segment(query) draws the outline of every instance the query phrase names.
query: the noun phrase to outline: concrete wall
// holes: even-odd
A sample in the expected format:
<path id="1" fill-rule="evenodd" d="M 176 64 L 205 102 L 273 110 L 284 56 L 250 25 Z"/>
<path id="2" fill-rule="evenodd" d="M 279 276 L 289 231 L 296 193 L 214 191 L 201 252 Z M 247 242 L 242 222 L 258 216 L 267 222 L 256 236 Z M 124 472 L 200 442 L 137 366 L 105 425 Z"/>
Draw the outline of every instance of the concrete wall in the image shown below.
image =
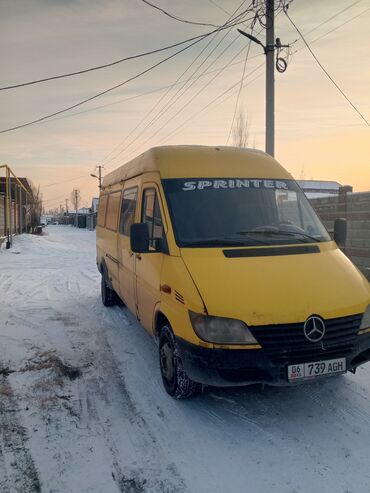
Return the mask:
<path id="1" fill-rule="evenodd" d="M 370 281 L 370 192 L 365 192 L 361 193 L 342 193 L 337 196 L 309 200 L 329 231 L 333 232 L 335 218 L 343 217 L 347 219 L 348 228 L 348 232 L 346 245 L 343 251 L 357 266 Z"/>

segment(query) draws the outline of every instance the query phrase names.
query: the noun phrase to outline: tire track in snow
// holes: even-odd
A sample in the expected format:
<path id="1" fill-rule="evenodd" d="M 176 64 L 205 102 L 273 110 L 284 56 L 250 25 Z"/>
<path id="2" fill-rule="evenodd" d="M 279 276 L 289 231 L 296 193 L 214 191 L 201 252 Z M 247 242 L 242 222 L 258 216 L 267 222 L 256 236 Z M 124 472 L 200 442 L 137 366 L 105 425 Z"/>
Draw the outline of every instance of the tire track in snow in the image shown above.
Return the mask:
<path id="1" fill-rule="evenodd" d="M 26 430 L 22 425 L 18 417 L 19 413 L 14 395 L 6 377 L 0 376 L 0 465 L 5 469 L 3 478 L 1 480 L 4 484 L 0 483 L 2 493 L 9 491 L 16 493 L 41 493 L 41 486 L 36 468 L 30 452 L 26 445 L 28 439 Z"/>
<path id="2" fill-rule="evenodd" d="M 94 354 L 94 365 L 90 368 L 86 377 L 86 393 L 80 395 L 80 399 L 87 402 L 80 402 L 80 408 L 87 410 L 87 416 L 80 416 L 83 422 L 94 424 L 95 433 L 99 422 L 100 436 L 106 443 L 106 447 L 110 450 L 112 458 L 113 476 L 116 480 L 122 492 L 165 492 L 178 493 L 186 491 L 185 484 L 173 462 L 167 460 L 148 424 L 133 399 L 109 345 L 105 332 L 99 331 L 94 335 L 95 339 L 94 343 L 98 350 Z M 117 430 L 117 410 L 120 415 L 120 424 L 121 430 Z M 123 447 L 118 439 L 120 433 L 126 443 Z M 76 336 L 74 331 L 71 336 Z"/>

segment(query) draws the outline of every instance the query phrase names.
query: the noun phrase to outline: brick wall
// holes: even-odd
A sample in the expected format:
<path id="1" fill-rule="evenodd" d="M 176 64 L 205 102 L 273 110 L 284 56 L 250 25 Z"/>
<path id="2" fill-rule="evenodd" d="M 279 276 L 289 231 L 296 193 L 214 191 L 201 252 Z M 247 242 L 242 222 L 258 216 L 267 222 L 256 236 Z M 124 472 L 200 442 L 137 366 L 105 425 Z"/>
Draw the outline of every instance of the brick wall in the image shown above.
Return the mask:
<path id="1" fill-rule="evenodd" d="M 333 232 L 335 219 L 341 217 L 346 218 L 348 227 L 347 240 L 346 245 L 343 251 L 366 276 L 370 281 L 370 192 L 365 192 L 361 193 L 340 193 L 338 196 L 313 199 L 309 200 L 330 233 Z"/>

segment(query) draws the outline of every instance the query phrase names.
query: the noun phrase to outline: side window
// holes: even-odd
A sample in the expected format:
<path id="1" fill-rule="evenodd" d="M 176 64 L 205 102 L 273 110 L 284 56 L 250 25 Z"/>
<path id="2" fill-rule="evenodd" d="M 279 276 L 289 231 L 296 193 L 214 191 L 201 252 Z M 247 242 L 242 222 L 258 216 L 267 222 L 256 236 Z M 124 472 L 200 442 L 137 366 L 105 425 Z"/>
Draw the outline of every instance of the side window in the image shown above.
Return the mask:
<path id="1" fill-rule="evenodd" d="M 98 209 L 97 220 L 97 225 L 103 227 L 105 226 L 105 222 L 107 203 L 108 195 L 102 195 L 104 196 L 100 196 Z"/>
<path id="2" fill-rule="evenodd" d="M 150 241 L 149 243 L 151 247 L 155 247 L 155 240 L 162 238 L 164 233 L 163 228 L 163 223 L 160 211 L 159 203 L 157 195 L 155 189 L 145 189 L 143 193 L 143 197 L 142 216 L 141 221 L 149 224 L 149 237 Z"/>
<path id="3" fill-rule="evenodd" d="M 121 207 L 120 224 L 120 233 L 129 237 L 130 233 L 130 229 L 131 225 L 134 221 L 134 218 L 137 200 L 137 195 L 138 191 L 137 187 L 133 188 L 124 190 L 123 194 L 123 198 Z"/>
<path id="4" fill-rule="evenodd" d="M 107 228 L 114 231 L 117 231 L 118 217 L 120 201 L 121 196 L 121 192 L 114 192 L 109 195 L 108 206 L 107 208 L 106 227 Z"/>

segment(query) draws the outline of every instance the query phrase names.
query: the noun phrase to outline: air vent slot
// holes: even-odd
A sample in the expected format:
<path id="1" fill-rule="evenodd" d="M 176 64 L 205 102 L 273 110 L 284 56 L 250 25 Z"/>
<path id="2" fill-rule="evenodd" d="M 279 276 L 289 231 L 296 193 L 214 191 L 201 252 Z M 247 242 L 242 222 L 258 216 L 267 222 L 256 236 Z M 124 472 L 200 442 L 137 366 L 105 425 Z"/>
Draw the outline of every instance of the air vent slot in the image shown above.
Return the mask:
<path id="1" fill-rule="evenodd" d="M 175 290 L 175 296 L 176 300 L 183 304 L 185 304 L 184 298 L 179 292 Z"/>

